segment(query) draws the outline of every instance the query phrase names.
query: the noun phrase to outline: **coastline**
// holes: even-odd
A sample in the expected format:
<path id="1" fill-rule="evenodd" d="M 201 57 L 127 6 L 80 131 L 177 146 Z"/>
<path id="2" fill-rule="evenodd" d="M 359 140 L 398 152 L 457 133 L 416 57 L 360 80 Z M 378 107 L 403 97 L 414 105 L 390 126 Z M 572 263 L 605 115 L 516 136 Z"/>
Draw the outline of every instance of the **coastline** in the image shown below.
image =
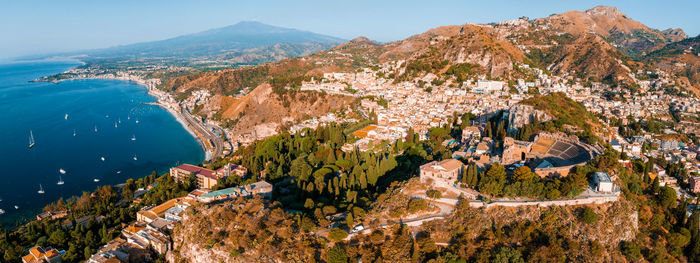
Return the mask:
<path id="1" fill-rule="evenodd" d="M 120 74 L 119 76 L 112 74 L 101 74 L 103 75 L 85 76 L 79 76 L 67 78 L 63 78 L 58 80 L 49 80 L 44 77 L 31 81 L 40 82 L 49 82 L 56 83 L 71 80 L 84 80 L 88 79 L 111 80 L 118 80 L 132 82 L 145 88 L 147 93 L 148 94 L 156 99 L 156 102 L 147 104 L 156 105 L 164 109 L 175 118 L 178 123 L 197 141 L 205 155 L 205 160 L 211 160 L 211 157 L 213 150 L 208 148 L 201 137 L 192 129 L 182 114 L 173 108 L 176 103 L 170 94 L 163 91 L 157 90 L 156 85 L 160 83 L 160 79 L 144 79 L 138 76 L 127 74 Z"/>

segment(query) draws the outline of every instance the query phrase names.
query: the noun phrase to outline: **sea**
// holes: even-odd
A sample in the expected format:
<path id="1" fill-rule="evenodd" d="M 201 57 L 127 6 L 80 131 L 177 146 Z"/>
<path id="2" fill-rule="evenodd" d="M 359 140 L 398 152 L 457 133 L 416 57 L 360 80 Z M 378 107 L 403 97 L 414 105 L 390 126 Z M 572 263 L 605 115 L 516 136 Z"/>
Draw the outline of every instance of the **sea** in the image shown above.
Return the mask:
<path id="1" fill-rule="evenodd" d="M 80 64 L 76 61 L 26 61 L 0 64 L 0 200 L 0 208 L 6 212 L 0 215 L 0 222 L 7 228 L 12 228 L 25 219 L 33 219 L 48 203 L 73 196 L 79 196 L 85 191 L 93 191 L 99 186 L 121 184 L 129 178 L 142 178 L 156 171 L 160 174 L 166 172 L 170 166 L 185 163 L 199 164 L 205 157 L 203 150 L 194 137 L 170 114 L 159 106 L 147 104 L 156 101 L 143 86 L 128 81 L 95 79 L 62 81 L 57 83 L 29 81 L 45 76 L 63 72 Z M 31 136 L 35 144 L 30 148 Z M 43 188 L 44 194 L 38 192 Z"/>

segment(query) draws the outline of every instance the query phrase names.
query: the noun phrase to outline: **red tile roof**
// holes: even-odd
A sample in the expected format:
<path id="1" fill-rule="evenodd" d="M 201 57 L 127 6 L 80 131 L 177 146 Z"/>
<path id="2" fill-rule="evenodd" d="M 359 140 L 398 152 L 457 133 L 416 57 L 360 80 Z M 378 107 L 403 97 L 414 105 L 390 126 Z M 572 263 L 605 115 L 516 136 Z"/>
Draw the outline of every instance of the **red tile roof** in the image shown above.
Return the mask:
<path id="1" fill-rule="evenodd" d="M 188 164 L 183 164 L 177 167 L 177 168 L 190 172 L 194 173 L 195 175 L 199 174 L 212 179 L 217 179 L 217 178 L 214 171 L 204 168 Z"/>

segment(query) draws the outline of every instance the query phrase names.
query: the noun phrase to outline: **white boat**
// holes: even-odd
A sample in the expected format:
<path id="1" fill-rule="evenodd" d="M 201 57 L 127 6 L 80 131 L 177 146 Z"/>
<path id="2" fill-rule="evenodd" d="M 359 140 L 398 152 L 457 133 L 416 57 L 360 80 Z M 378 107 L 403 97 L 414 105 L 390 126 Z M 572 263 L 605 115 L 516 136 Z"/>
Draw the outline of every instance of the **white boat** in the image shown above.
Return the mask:
<path id="1" fill-rule="evenodd" d="M 0 209 L 0 215 L 4 214 L 6 212 L 2 209 Z"/>
<path id="2" fill-rule="evenodd" d="M 127 120 L 130 120 L 130 116 L 127 116 Z"/>
<path id="3" fill-rule="evenodd" d="M 64 183 L 64 182 L 59 174 L 59 182 L 58 180 L 57 185 L 63 185 Z"/>
<path id="4" fill-rule="evenodd" d="M 105 161 L 105 157 L 100 157 L 101 161 L 105 162 L 103 161 Z"/>
<path id="5" fill-rule="evenodd" d="M 114 126 L 116 129 L 118 126 L 118 125 L 115 121 Z"/>
<path id="6" fill-rule="evenodd" d="M 105 118 L 109 118 L 109 117 L 108 113 L 105 117 Z"/>
<path id="7" fill-rule="evenodd" d="M 119 117 L 118 122 L 120 125 L 121 123 L 121 121 Z"/>
<path id="8" fill-rule="evenodd" d="M 61 174 L 66 174 L 66 171 L 64 169 L 60 168 L 59 171 Z"/>
<path id="9" fill-rule="evenodd" d="M 15 205 L 14 207 L 16 210 L 19 209 L 19 206 Z"/>
<path id="10" fill-rule="evenodd" d="M 35 143 L 34 136 L 33 138 L 33 133 L 30 129 L 30 135 L 28 148 L 30 148 L 34 147 Z"/>
<path id="11" fill-rule="evenodd" d="M 131 141 L 135 141 L 136 139 L 134 134 L 131 139 Z"/>
<path id="12" fill-rule="evenodd" d="M 69 116 L 69 114 L 65 114 L 65 115 L 64 119 L 67 120 Z"/>
<path id="13" fill-rule="evenodd" d="M 77 134 L 76 135 L 76 131 L 74 128 L 73 136 L 75 137 Z"/>
<path id="14" fill-rule="evenodd" d="M 115 173 L 120 174 L 121 174 L 121 170 L 120 170 Z"/>
<path id="15" fill-rule="evenodd" d="M 96 126 L 94 128 L 94 132 L 96 132 L 97 134 L 98 130 Z"/>
<path id="16" fill-rule="evenodd" d="M 94 182 L 98 182 L 101 181 L 97 178 L 93 179 Z"/>
<path id="17" fill-rule="evenodd" d="M 134 161 L 138 160 L 135 154 L 133 158 Z"/>
<path id="18" fill-rule="evenodd" d="M 40 183 L 40 188 L 37 192 L 37 193 L 42 194 L 46 193 L 45 192 L 43 189 L 42 185 Z"/>
<path id="19" fill-rule="evenodd" d="M 135 123 L 138 124 L 139 122 L 139 120 L 136 120 Z"/>

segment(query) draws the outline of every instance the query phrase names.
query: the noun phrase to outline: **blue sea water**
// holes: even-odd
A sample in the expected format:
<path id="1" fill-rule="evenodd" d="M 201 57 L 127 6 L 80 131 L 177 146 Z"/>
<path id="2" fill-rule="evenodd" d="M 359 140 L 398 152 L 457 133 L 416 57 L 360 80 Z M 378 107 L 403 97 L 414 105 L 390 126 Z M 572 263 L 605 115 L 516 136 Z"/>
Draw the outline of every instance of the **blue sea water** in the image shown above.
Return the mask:
<path id="1" fill-rule="evenodd" d="M 199 144 L 167 111 L 157 106 L 143 104 L 156 99 L 146 93 L 146 88 L 131 82 L 115 80 L 70 80 L 55 84 L 47 82 L 28 82 L 39 77 L 62 72 L 79 64 L 74 61 L 43 61 L 0 64 L 0 199 L 0 208 L 7 213 L 0 215 L 0 222 L 6 226 L 14 226 L 20 218 L 33 218 L 47 204 L 61 197 L 65 198 L 94 190 L 99 186 L 123 183 L 126 179 L 143 177 L 155 170 L 161 173 L 177 163 L 200 163 L 205 157 Z M 36 143 L 32 149 L 28 148 L 31 130 Z M 60 175 L 66 184 L 57 185 Z M 38 193 L 40 186 L 46 191 L 43 195 Z M 63 169 L 66 173 L 61 175 L 58 169 Z"/>

